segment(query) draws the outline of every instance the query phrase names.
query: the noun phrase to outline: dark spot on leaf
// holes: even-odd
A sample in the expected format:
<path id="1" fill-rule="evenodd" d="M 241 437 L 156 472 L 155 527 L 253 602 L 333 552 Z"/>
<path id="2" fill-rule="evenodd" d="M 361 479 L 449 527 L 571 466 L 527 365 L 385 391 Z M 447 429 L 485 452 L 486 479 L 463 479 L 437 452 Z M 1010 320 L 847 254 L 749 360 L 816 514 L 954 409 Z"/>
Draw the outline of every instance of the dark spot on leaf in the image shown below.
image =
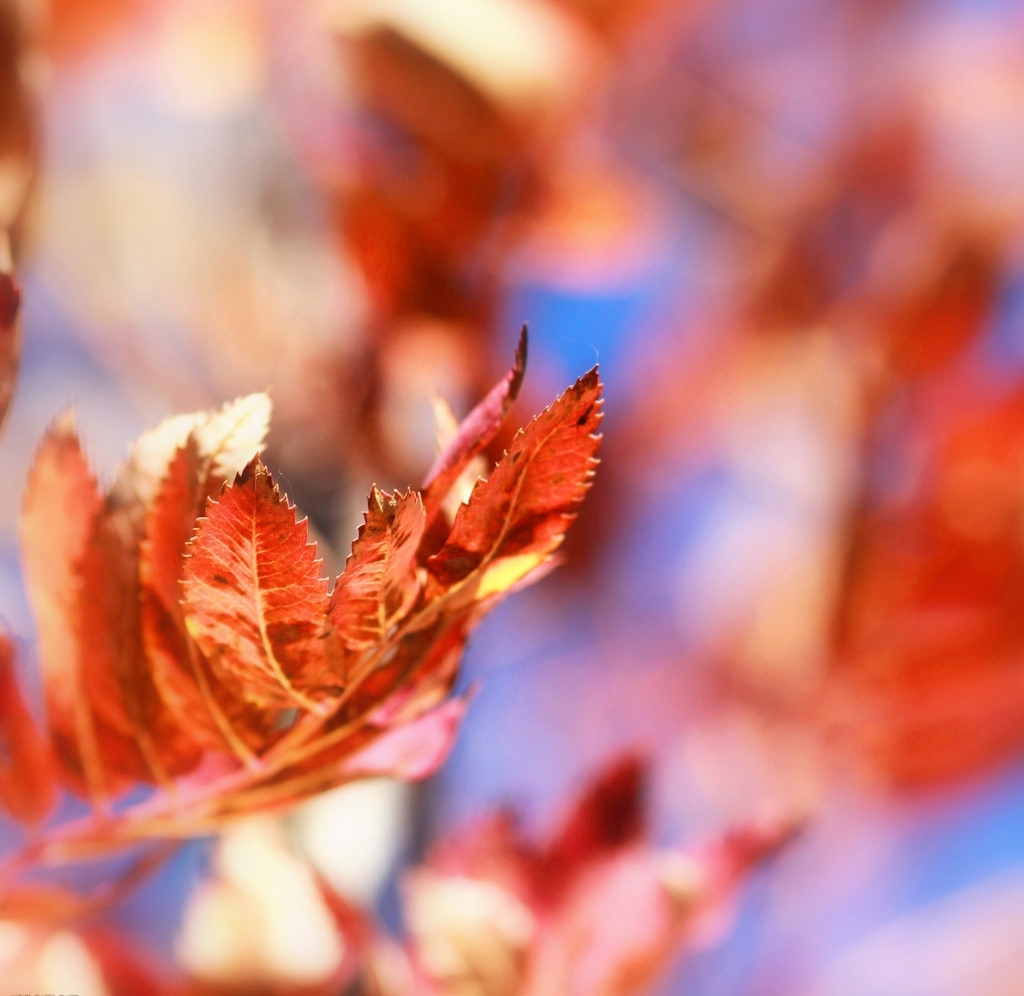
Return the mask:
<path id="1" fill-rule="evenodd" d="M 294 643 L 304 638 L 309 638 L 316 635 L 310 632 L 311 626 L 300 623 L 273 623 L 267 626 L 267 635 L 273 643 L 278 644 Z"/>

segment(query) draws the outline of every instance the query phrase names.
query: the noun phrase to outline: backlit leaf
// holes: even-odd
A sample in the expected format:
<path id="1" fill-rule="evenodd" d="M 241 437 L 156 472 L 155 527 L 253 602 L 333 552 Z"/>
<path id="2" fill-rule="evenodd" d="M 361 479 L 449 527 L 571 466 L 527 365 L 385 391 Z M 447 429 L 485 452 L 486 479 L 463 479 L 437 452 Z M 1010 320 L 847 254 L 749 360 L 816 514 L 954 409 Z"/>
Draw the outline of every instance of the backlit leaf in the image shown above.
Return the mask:
<path id="1" fill-rule="evenodd" d="M 460 508 L 445 546 L 428 563 L 433 585 L 428 594 L 448 588 L 475 576 L 475 597 L 481 599 L 507 590 L 545 562 L 559 545 L 592 481 L 600 438 L 596 433 L 601 417 L 601 385 L 595 367 L 519 433 L 488 479 L 477 484 L 467 505 Z"/>
<path id="2" fill-rule="evenodd" d="M 156 687 L 167 706 L 198 742 L 214 749 L 227 750 L 243 757 L 252 756 L 254 745 L 246 736 L 252 729 L 258 738 L 266 736 L 251 707 L 240 697 L 231 698 L 211 674 L 207 663 L 188 635 L 181 600 L 184 551 L 212 484 L 220 481 L 204 473 L 205 463 L 193 436 L 178 449 L 148 511 L 140 554 L 140 613 L 143 644 Z"/>
<path id="3" fill-rule="evenodd" d="M 187 629 L 209 662 L 215 677 L 259 705 L 320 710 L 304 689 L 315 695 L 330 682 L 324 636 L 324 621 L 328 605 L 328 591 L 314 547 L 307 543 L 306 521 L 296 522 L 295 508 L 280 494 L 267 468 L 256 456 L 208 508 L 188 546 L 183 585 Z"/>

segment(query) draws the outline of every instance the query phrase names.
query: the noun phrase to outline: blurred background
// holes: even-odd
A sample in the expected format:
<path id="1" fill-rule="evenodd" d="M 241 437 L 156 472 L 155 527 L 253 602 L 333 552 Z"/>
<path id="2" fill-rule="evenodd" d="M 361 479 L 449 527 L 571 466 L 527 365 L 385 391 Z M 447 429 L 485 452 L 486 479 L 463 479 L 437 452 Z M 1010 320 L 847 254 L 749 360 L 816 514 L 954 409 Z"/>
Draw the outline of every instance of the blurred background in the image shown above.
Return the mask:
<path id="1" fill-rule="evenodd" d="M 416 486 L 434 457 L 434 394 L 462 415 L 510 365 L 521 323 L 530 324 L 530 363 L 513 428 L 597 362 L 607 389 L 603 463 L 558 572 L 504 604 L 474 635 L 463 671 L 477 693 L 449 763 L 424 787 L 366 784 L 313 802 L 284 827 L 340 891 L 400 929 L 403 867 L 483 814 L 512 804 L 537 840 L 549 835 L 595 771 L 626 750 L 650 759 L 650 839 L 663 847 L 706 838 L 766 812 L 807 820 L 803 834 L 743 889 L 728 926 L 662 972 L 653 994 L 788 996 L 1019 996 L 1024 988 L 1024 236 L 1024 9 L 1000 0 L 207 0 L 4 0 L 0 8 L 0 206 L 23 295 L 21 373 L 0 446 L 0 613 L 27 647 L 33 636 L 17 563 L 16 520 L 32 450 L 51 418 L 72 404 L 94 464 L 108 478 L 133 437 L 162 418 L 268 388 L 276 406 L 267 460 L 320 535 L 335 573 L 343 563 L 369 489 Z M 274 867 L 269 836 L 247 830 L 221 846 L 196 844 L 109 920 L 161 956 L 229 977 L 231 940 L 203 943 L 241 912 L 192 885 L 212 869 L 252 890 L 252 868 Z"/>

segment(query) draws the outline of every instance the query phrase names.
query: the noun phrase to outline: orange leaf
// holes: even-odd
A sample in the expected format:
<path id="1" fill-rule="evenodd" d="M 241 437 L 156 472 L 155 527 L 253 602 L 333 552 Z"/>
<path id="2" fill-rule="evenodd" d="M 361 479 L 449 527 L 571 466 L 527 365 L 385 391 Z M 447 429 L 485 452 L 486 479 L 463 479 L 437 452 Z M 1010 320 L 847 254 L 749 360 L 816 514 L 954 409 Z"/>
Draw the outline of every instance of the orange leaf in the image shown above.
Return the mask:
<path id="1" fill-rule="evenodd" d="M 215 677 L 258 705 L 322 710 L 302 689 L 320 692 L 332 685 L 323 624 L 328 605 L 327 582 L 315 557 L 315 546 L 307 543 L 307 521 L 296 522 L 295 509 L 278 490 L 268 469 L 256 456 L 215 502 L 211 500 L 188 546 L 189 556 L 184 566 L 183 592 L 187 629 L 209 662 Z"/>
<path id="2" fill-rule="evenodd" d="M 414 492 L 391 495 L 372 488 L 368 509 L 344 571 L 338 581 L 331 602 L 330 617 L 344 645 L 353 650 L 364 649 L 382 640 L 390 627 L 409 611 L 421 588 L 416 573 L 416 555 L 425 525 L 424 507 L 419 495 Z"/>
<path id="3" fill-rule="evenodd" d="M 49 726 L 63 781 L 98 804 L 136 781 L 165 781 L 168 775 L 185 771 L 199 759 L 194 745 L 173 721 L 157 695 L 144 663 L 138 625 L 138 585 L 132 524 L 123 509 L 108 508 L 99 493 L 69 419 L 56 423 L 42 442 L 29 478 L 20 529 L 28 593 L 36 615 Z"/>
<path id="4" fill-rule="evenodd" d="M 427 564 L 433 582 L 427 596 L 476 576 L 472 594 L 477 601 L 506 591 L 546 561 L 561 542 L 590 485 L 597 462 L 595 455 L 601 440 L 596 433 L 601 417 L 601 385 L 595 367 L 517 434 L 511 446 L 487 480 L 477 484 L 468 503 L 460 508 L 447 543 Z"/>
<path id="5" fill-rule="evenodd" d="M 549 867 L 548 878 L 554 880 L 588 862 L 596 860 L 604 853 L 627 845 L 642 838 L 646 830 L 645 793 L 648 777 L 647 763 L 636 754 L 626 754 L 615 759 L 589 783 L 584 793 L 578 798 L 558 834 L 543 855 Z"/>

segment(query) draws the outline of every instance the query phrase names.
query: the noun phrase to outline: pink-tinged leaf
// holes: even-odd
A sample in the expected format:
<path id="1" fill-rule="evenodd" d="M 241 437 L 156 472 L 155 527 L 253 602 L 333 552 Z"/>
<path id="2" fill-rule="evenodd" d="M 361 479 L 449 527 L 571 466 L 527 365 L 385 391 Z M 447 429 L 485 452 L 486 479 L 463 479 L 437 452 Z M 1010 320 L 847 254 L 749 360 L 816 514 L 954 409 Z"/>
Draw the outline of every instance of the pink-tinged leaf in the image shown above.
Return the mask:
<path id="1" fill-rule="evenodd" d="M 380 642 L 391 627 L 405 615 L 415 601 L 420 589 L 416 568 L 416 555 L 425 525 L 424 509 L 419 495 L 414 492 L 390 495 L 375 488 L 371 491 L 368 509 L 344 571 L 338 581 L 331 601 L 330 618 L 344 646 L 352 650 L 361 650 Z"/>
<path id="2" fill-rule="evenodd" d="M 48 723 L 63 775 L 72 783 L 85 784 L 91 799 L 102 799 L 107 793 L 95 726 L 83 680 L 79 618 L 80 583 L 77 567 L 104 504 L 69 418 L 65 417 L 51 427 L 40 445 L 28 479 L 20 525 L 20 538 L 28 596 L 34 612 L 38 635 L 39 656 L 43 674 Z"/>
<path id="3" fill-rule="evenodd" d="M 792 841 L 802 831 L 804 820 L 796 814 L 767 813 L 729 830 L 719 839 L 706 844 L 697 853 L 709 871 L 709 878 L 719 889 L 727 890 L 736 886 L 759 865 L 771 858 Z"/>
<path id="4" fill-rule="evenodd" d="M 518 433 L 488 479 L 477 484 L 468 503 L 460 508 L 447 543 L 427 564 L 433 583 L 428 591 L 428 597 L 474 576 L 473 597 L 479 600 L 505 592 L 548 559 L 562 540 L 592 481 L 600 439 L 596 433 L 601 420 L 601 385 L 595 367 Z"/>
<path id="5" fill-rule="evenodd" d="M 48 815 L 56 799 L 56 783 L 52 756 L 49 747 L 23 701 L 16 679 L 14 644 L 6 635 L 0 633 L 0 803 L 15 818 L 25 824 L 37 825 Z"/>
<path id="6" fill-rule="evenodd" d="M 310 754 L 266 780 L 262 785 L 219 801 L 217 813 L 220 817 L 290 806 L 303 799 L 360 778 L 383 776 L 419 781 L 435 772 L 447 758 L 467 705 L 467 699 L 452 699 L 416 718 L 395 726 L 376 726 L 370 721 L 354 721 L 345 725 L 345 737 L 331 744 L 327 735 L 322 742 L 325 746 L 311 745 Z"/>
<path id="7" fill-rule="evenodd" d="M 484 449 L 497 432 L 519 392 L 524 376 L 527 357 L 527 330 L 525 325 L 521 332 L 513 366 L 506 375 L 470 413 L 462 422 L 455 434 L 438 456 L 426 476 L 423 487 L 423 498 L 428 524 L 434 520 L 445 498 L 471 460 Z"/>
<path id="8" fill-rule="evenodd" d="M 216 678 L 257 705 L 321 711 L 312 697 L 331 689 L 330 661 L 326 646 L 324 623 L 329 600 L 327 585 L 313 545 L 307 543 L 306 521 L 296 522 L 295 509 L 280 493 L 268 470 L 256 456 L 208 508 L 189 543 L 182 584 L 187 629 L 208 661 Z"/>
<path id="9" fill-rule="evenodd" d="M 644 848 L 628 848 L 614 852 L 591 868 L 576 882 L 537 943 L 531 961 L 530 979 L 523 992 L 530 994 L 562 992 L 599 993 L 609 996 L 636 996 L 649 991 L 683 941 L 688 924 L 662 880 L 662 871 L 656 853 Z"/>
<path id="10" fill-rule="evenodd" d="M 20 349 L 18 317 L 20 309 L 20 292 L 15 282 L 9 273 L 0 271 L 0 425 L 2 425 L 14 390 Z"/>
<path id="11" fill-rule="evenodd" d="M 466 699 L 456 698 L 442 704 L 419 718 L 385 732 L 366 747 L 343 762 L 342 771 L 346 779 L 377 776 L 388 776 L 414 781 L 428 777 L 440 768 L 448 756 L 467 706 Z"/>
<path id="12" fill-rule="evenodd" d="M 777 814 L 768 814 L 737 827 L 691 850 L 679 852 L 662 852 L 659 863 L 662 883 L 672 899 L 680 922 L 680 932 L 690 948 L 699 948 L 718 943 L 734 922 L 739 891 L 749 876 L 761 865 L 770 860 L 800 832 L 804 820 L 795 813 L 787 817 Z"/>

